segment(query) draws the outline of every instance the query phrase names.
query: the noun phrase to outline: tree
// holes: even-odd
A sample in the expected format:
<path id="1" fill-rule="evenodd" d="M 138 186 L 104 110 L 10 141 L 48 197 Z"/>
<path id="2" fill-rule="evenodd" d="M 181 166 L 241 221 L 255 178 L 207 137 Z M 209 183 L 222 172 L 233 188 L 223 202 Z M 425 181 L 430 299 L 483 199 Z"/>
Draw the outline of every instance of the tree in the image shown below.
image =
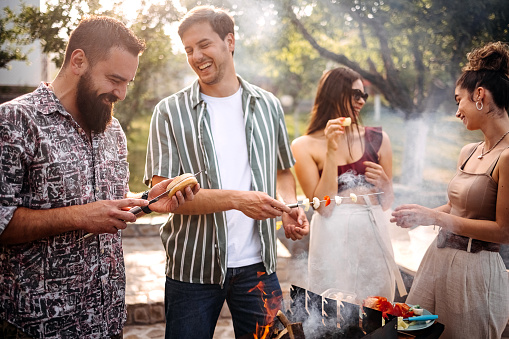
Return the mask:
<path id="1" fill-rule="evenodd" d="M 291 22 L 284 20 L 279 16 L 278 7 L 273 0 L 262 0 L 251 2 L 246 2 L 213 0 L 204 1 L 182 0 L 182 4 L 190 9 L 198 4 L 209 4 L 228 9 L 234 17 L 236 24 L 236 47 L 235 51 L 236 71 L 247 80 L 272 92 L 280 98 L 291 97 L 289 104 L 284 106 L 286 114 L 298 113 L 297 108 L 304 101 L 313 101 L 317 83 L 327 65 L 330 61 L 323 58 L 304 40 Z M 296 124 L 294 135 L 298 134 L 297 122 L 301 119 L 294 117 Z M 288 126 L 291 133 L 292 126 Z"/>
<path id="2" fill-rule="evenodd" d="M 25 23 L 18 19 L 14 12 L 9 7 L 4 8 L 0 17 L 0 46 L 3 46 L 0 50 L 0 68 L 8 68 L 8 64 L 12 61 L 27 61 L 27 55 L 19 48 L 21 46 L 30 44 L 33 40 L 28 33 L 29 33 L 28 27 L 26 27 Z"/>
<path id="3" fill-rule="evenodd" d="M 129 88 L 129 94 L 124 101 L 117 103 L 115 107 L 115 115 L 119 120 L 125 130 L 128 131 L 134 118 L 141 115 L 150 115 L 157 100 L 179 88 L 182 71 L 180 67 L 175 67 L 176 62 L 182 62 L 183 57 L 173 53 L 171 39 L 165 32 L 165 27 L 176 21 L 181 14 L 171 3 L 156 5 L 150 5 L 146 1 L 142 1 L 133 22 L 127 22 L 126 15 L 121 7 L 122 1 L 115 2 L 111 9 L 103 9 L 100 0 L 61 0 L 57 2 L 48 2 L 46 11 L 42 12 L 36 7 L 23 5 L 18 15 L 8 9 L 4 9 L 5 17 L 0 18 L 3 27 L 13 27 L 9 29 L 2 29 L 0 37 L 10 41 L 25 44 L 36 41 L 40 41 L 44 53 L 52 55 L 52 59 L 58 67 L 62 66 L 67 41 L 70 34 L 84 15 L 107 15 L 115 17 L 124 22 L 141 38 L 146 41 L 147 48 L 141 58 L 135 81 Z M 6 66 L 9 61 L 26 59 L 25 55 L 15 55 L 16 45 L 13 52 L 2 45 L 0 56 L 5 56 L 3 60 Z"/>
<path id="4" fill-rule="evenodd" d="M 467 52 L 474 47 L 490 40 L 509 41 L 509 3 L 504 0 L 491 0 L 482 2 L 439 0 L 329 0 L 283 0 L 280 9 L 282 17 L 292 22 L 306 40 L 322 57 L 351 68 L 358 72 L 380 92 L 394 109 L 403 114 L 410 125 L 420 118 L 429 118 L 446 98 L 452 96 L 455 80 Z M 402 183 L 419 186 L 422 180 L 422 162 L 425 140 L 415 138 L 416 128 L 409 130 L 404 156 Z"/>

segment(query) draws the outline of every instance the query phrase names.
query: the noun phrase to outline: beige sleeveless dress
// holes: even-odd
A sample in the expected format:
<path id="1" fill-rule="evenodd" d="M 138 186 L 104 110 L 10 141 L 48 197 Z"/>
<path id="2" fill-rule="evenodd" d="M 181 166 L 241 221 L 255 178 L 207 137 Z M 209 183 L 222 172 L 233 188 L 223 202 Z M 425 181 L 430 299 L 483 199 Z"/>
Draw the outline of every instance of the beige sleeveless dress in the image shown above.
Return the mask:
<path id="1" fill-rule="evenodd" d="M 406 302 L 419 305 L 434 314 L 438 314 L 438 321 L 446 326 L 441 338 L 500 338 L 508 322 L 509 316 L 509 279 L 503 260 L 498 252 L 483 251 L 474 253 L 447 247 L 438 249 L 436 239 L 428 249 L 421 263 Z M 498 159 L 495 160 L 486 173 L 474 174 L 465 172 L 463 168 L 478 146 L 476 144 L 469 156 L 458 170 L 448 187 L 448 194 L 452 207 L 451 214 L 470 219 L 495 220 L 498 185 L 491 176 Z"/>

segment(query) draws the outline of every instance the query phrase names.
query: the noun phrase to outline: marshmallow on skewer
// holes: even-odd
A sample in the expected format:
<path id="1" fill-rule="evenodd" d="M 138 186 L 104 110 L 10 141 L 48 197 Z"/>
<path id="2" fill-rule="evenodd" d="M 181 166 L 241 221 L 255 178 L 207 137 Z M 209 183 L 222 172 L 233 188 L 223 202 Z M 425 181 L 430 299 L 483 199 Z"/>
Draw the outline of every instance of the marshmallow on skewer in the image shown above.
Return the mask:
<path id="1" fill-rule="evenodd" d="M 320 206 L 320 199 L 316 197 L 314 197 L 313 200 L 313 207 L 314 209 L 318 209 Z"/>
<path id="2" fill-rule="evenodd" d="M 342 201 L 342 197 L 338 196 L 335 196 L 335 202 L 338 207 L 340 205 Z"/>
<path id="3" fill-rule="evenodd" d="M 309 210 L 310 206 L 310 202 L 309 198 L 305 198 L 302 203 L 302 204 L 304 207 L 304 211 L 308 212 L 307 211 Z"/>

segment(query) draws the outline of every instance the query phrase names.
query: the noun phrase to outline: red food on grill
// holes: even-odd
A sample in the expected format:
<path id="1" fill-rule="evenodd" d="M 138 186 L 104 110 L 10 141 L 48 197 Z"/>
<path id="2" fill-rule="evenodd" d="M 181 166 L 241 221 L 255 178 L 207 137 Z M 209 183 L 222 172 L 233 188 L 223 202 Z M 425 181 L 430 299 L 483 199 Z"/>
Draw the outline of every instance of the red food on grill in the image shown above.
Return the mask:
<path id="1" fill-rule="evenodd" d="M 380 311 L 381 311 L 384 318 L 387 318 L 387 314 L 401 317 L 406 318 L 414 316 L 414 312 L 410 310 L 410 306 L 404 303 L 395 303 L 394 305 L 390 302 L 384 297 L 376 296 L 366 298 L 363 302 L 363 306 Z"/>
<path id="2" fill-rule="evenodd" d="M 325 197 L 324 195 L 324 200 L 326 201 L 325 204 L 325 206 L 328 206 L 331 202 L 331 201 L 330 197 L 326 195 Z"/>
<path id="3" fill-rule="evenodd" d="M 393 306 L 385 297 L 375 296 L 374 296 L 366 298 L 363 302 L 363 306 L 380 311 L 381 311 L 384 318 L 387 318 L 387 314 L 392 314 Z"/>
<path id="4" fill-rule="evenodd" d="M 404 303 L 395 303 L 393 307 L 393 311 L 389 313 L 392 315 L 397 316 L 399 316 L 405 318 L 406 318 L 414 316 L 414 312 L 410 310 L 410 306 Z"/>

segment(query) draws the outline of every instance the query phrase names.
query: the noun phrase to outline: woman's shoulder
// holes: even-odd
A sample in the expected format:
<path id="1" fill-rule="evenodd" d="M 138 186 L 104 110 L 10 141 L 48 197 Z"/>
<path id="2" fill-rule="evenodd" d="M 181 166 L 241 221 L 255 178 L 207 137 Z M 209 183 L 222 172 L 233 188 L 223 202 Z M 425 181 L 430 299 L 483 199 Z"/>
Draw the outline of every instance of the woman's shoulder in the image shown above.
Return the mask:
<path id="1" fill-rule="evenodd" d="M 467 155 L 475 149 L 480 143 L 481 142 L 473 142 L 475 143 L 470 143 L 463 146 L 460 152 L 460 156 Z"/>
<path id="2" fill-rule="evenodd" d="M 311 145 L 320 142 L 320 138 L 315 134 L 309 134 L 311 135 L 305 134 L 307 135 L 303 135 L 296 138 L 292 141 L 292 146 L 294 145 L 298 146 L 302 146 Z"/>
<path id="3" fill-rule="evenodd" d="M 309 155 L 315 153 L 319 149 L 321 149 L 323 145 L 320 144 L 321 140 L 317 137 L 312 134 L 310 135 L 303 135 L 293 140 L 291 144 L 292 151 L 294 155 L 298 154 L 303 155 Z"/>
<path id="4" fill-rule="evenodd" d="M 500 156 L 499 161 L 500 162 L 501 162 L 508 165 L 509 167 L 509 146 L 503 150 Z"/>

